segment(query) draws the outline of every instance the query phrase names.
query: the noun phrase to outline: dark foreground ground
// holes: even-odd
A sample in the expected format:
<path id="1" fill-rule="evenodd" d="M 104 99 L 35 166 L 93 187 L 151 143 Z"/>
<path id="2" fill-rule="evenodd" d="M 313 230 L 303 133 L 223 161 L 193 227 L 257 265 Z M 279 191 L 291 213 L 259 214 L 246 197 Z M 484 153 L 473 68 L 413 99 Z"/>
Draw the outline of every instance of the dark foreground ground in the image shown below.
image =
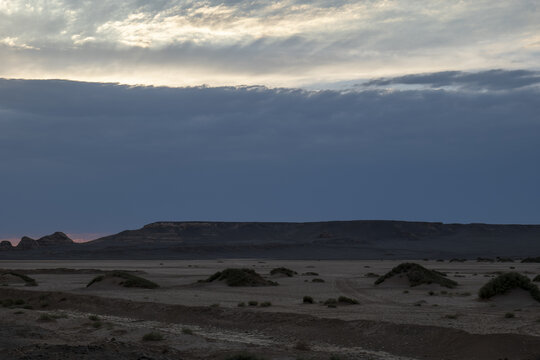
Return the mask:
<path id="1" fill-rule="evenodd" d="M 211 307 L 189 307 L 65 293 L 4 288 L 0 290 L 0 297 L 14 299 L 24 302 L 21 307 L 1 308 L 0 313 L 0 340 L 1 358 L 6 360 L 41 359 L 156 359 L 223 359 L 239 353 L 246 352 L 269 359 L 329 359 L 333 356 L 342 359 L 525 359 L 540 360 L 540 337 L 520 334 L 473 334 L 450 328 L 394 323 L 381 321 L 325 319 L 308 315 L 246 311 L 242 309 Z M 143 341 L 142 336 L 150 331 L 157 331 L 165 336 L 162 341 Z M 89 315 L 97 315 L 100 323 L 90 320 Z"/>

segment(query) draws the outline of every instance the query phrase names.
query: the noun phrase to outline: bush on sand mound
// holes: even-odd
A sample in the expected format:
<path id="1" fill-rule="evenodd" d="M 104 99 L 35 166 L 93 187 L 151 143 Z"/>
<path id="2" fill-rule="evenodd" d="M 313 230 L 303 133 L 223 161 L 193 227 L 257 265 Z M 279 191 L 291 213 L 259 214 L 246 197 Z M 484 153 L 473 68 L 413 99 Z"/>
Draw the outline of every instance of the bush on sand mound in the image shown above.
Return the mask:
<path id="1" fill-rule="evenodd" d="M 256 273 L 253 269 L 241 268 L 228 268 L 220 272 L 217 272 L 202 282 L 225 281 L 228 286 L 273 286 L 278 285 L 276 282 L 270 281 L 263 278 L 260 274 Z"/>
<path id="2" fill-rule="evenodd" d="M 10 271 L 5 271 L 7 272 L 1 272 L 0 274 L 0 278 L 5 277 L 10 277 L 8 276 L 16 277 L 24 281 L 26 287 L 27 286 L 36 286 L 38 285 L 35 279 L 32 278 L 24 274 L 14 272 Z"/>
<path id="3" fill-rule="evenodd" d="M 487 283 L 479 290 L 479 297 L 482 299 L 488 299 L 494 296 L 505 294 L 514 289 L 522 289 L 529 292 L 534 299 L 540 302 L 540 289 L 534 284 L 531 281 L 528 277 L 516 272 L 509 272 L 498 276 Z"/>
<path id="4" fill-rule="evenodd" d="M 292 277 L 298 273 L 290 269 L 283 267 L 278 267 L 280 268 L 275 268 L 270 271 L 270 275 L 283 275 L 288 277 Z"/>
<path id="5" fill-rule="evenodd" d="M 122 279 L 119 283 L 120 286 L 131 288 L 131 287 L 152 289 L 159 287 L 159 285 L 151 281 L 135 275 L 122 271 L 112 271 L 102 275 L 98 276 L 91 280 L 87 285 L 87 288 L 95 283 L 100 282 L 108 278 L 118 278 Z"/>
<path id="6" fill-rule="evenodd" d="M 535 282 L 540 282 L 540 275 L 538 275 L 534 277 L 532 281 Z"/>
<path id="7" fill-rule="evenodd" d="M 375 285 L 381 284 L 386 280 L 398 275 L 405 275 L 407 278 L 411 287 L 417 286 L 423 284 L 438 284 L 445 287 L 454 288 L 457 284 L 456 282 L 445 277 L 445 274 L 434 270 L 429 270 L 418 264 L 414 263 L 402 263 L 386 274 L 382 276 L 375 281 Z"/>
<path id="8" fill-rule="evenodd" d="M 523 263 L 540 263 L 540 256 L 538 257 L 530 257 L 526 258 L 521 261 Z"/>

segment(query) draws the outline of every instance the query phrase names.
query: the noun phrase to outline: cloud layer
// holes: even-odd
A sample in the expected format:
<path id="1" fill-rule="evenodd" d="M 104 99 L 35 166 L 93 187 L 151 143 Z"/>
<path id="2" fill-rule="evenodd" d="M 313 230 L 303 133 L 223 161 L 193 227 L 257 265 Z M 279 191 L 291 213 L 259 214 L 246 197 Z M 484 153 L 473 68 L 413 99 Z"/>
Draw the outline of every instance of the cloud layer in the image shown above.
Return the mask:
<path id="1" fill-rule="evenodd" d="M 452 71 L 424 74 L 416 74 L 397 77 L 376 79 L 365 82 L 362 86 L 369 87 L 376 87 L 398 85 L 422 85 L 434 88 L 451 88 L 463 90 L 471 90 L 475 91 L 482 90 L 509 90 L 520 89 L 530 87 L 538 87 L 540 84 L 540 71 L 517 70 L 509 71 L 499 69 L 473 73 L 456 71 Z"/>
<path id="2" fill-rule="evenodd" d="M 482 91 L 454 91 L 431 88 L 405 91 L 380 89 L 342 92 L 254 87 L 195 87 L 181 88 L 147 87 L 63 81 L 0 80 L 0 187 L 2 237 L 19 236 L 26 232 L 38 235 L 57 230 L 76 233 L 109 232 L 135 227 L 154 220 L 270 220 L 389 219 L 537 223 L 540 216 L 540 169 L 537 165 L 540 152 L 539 90 L 526 79 L 537 76 L 526 72 L 506 73 L 498 71 L 475 74 L 427 74 L 404 77 L 425 84 L 483 83 Z M 503 90 L 500 77 L 514 77 Z"/>
<path id="3" fill-rule="evenodd" d="M 0 5 L 0 78 L 55 78 L 160 85 L 226 85 L 253 84 L 275 86 L 330 87 L 334 82 L 424 72 L 502 68 L 538 69 L 540 50 L 540 11 L 536 1 L 526 0 L 496 3 L 482 0 L 451 2 L 441 0 L 433 1 L 372 0 L 368 1 L 293 0 L 277 1 L 218 1 L 160 0 L 149 2 L 134 0 L 115 2 L 101 0 L 89 2 L 66 0 L 4 0 Z"/>

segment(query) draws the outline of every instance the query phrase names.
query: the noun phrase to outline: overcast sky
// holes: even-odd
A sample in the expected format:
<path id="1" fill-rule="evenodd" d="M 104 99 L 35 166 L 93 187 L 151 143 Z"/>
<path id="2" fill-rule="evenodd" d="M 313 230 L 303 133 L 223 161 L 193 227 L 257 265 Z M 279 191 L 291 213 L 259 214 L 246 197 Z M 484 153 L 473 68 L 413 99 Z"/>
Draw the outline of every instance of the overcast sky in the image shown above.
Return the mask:
<path id="1" fill-rule="evenodd" d="M 158 1 L 5 1 L 0 3 L 0 239 L 14 239 L 23 235 L 40 236 L 60 230 L 79 238 L 90 238 L 162 220 L 304 221 L 355 219 L 393 219 L 455 222 L 540 223 L 540 11 L 536 1 L 489 2 L 485 1 Z"/>

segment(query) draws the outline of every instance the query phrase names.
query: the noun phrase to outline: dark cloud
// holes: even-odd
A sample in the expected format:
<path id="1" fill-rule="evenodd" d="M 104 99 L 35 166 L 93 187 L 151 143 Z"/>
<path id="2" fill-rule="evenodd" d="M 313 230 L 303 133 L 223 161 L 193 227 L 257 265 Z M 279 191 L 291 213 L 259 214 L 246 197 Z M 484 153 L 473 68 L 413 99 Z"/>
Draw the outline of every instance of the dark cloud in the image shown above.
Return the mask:
<path id="1" fill-rule="evenodd" d="M 269 220 L 306 220 L 363 218 L 436 220 L 443 221 L 537 222 L 540 215 L 540 169 L 537 165 L 540 152 L 539 92 L 535 88 L 512 85 L 506 91 L 464 92 L 439 90 L 338 92 L 256 87 L 187 88 L 137 87 L 110 84 L 52 81 L 0 80 L 0 195 L 1 203 L 0 226 L 5 236 L 61 230 L 73 232 L 105 232 L 131 228 L 153 220 L 176 219 Z M 498 90 L 499 81 L 480 72 L 475 80 Z M 439 75 L 440 83 L 466 75 L 456 72 Z M 534 76 L 524 71 L 522 77 Z"/>
<path id="2" fill-rule="evenodd" d="M 496 90 L 508 90 L 517 89 L 529 86 L 540 85 L 540 72 L 528 70 L 508 70 L 497 69 L 473 73 L 468 72 L 454 71 L 439 72 L 426 74 L 416 74 L 390 78 L 385 78 L 375 79 L 365 83 L 364 86 L 381 86 L 402 84 L 409 85 L 426 85 L 430 87 L 437 88 L 448 87 L 452 86 L 477 90 L 481 89 Z"/>

